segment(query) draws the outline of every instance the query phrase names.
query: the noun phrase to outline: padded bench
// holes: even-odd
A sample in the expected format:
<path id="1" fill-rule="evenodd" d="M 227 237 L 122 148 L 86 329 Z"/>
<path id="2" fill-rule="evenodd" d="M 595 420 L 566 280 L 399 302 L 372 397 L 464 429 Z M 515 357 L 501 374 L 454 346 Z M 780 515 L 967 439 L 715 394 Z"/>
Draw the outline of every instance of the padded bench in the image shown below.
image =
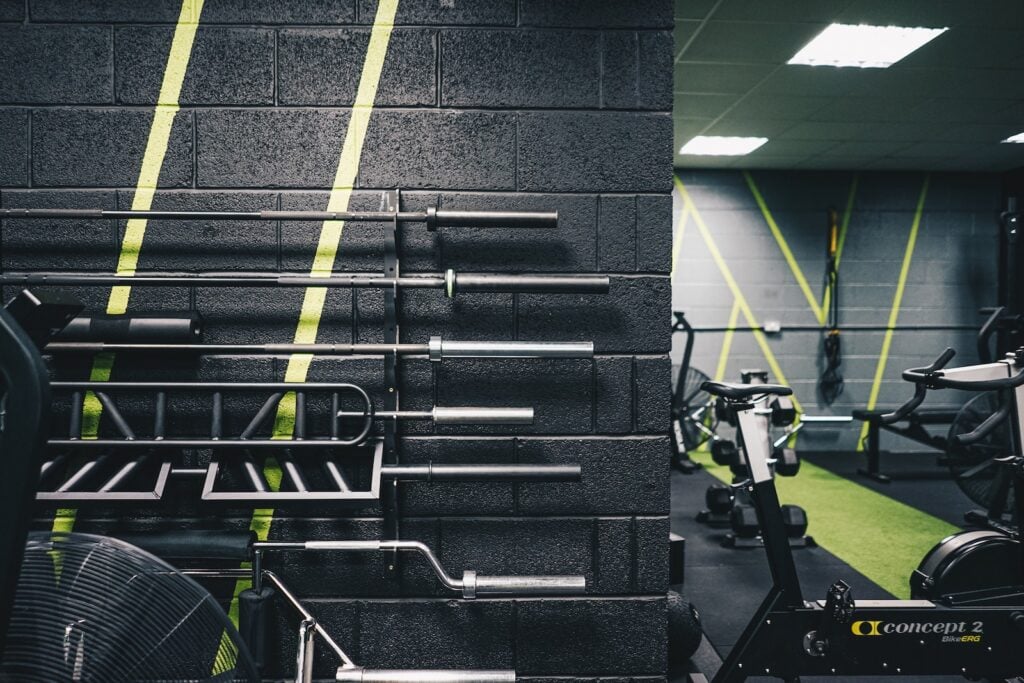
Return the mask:
<path id="1" fill-rule="evenodd" d="M 950 425 L 959 413 L 959 409 L 945 408 L 918 408 L 900 421 L 892 424 L 882 424 L 881 417 L 894 409 L 856 409 L 851 412 L 853 418 L 869 423 L 866 450 L 867 467 L 857 470 L 860 474 L 880 482 L 890 482 L 893 476 L 880 473 L 880 431 L 885 430 L 945 453 L 947 442 L 946 436 L 937 436 L 929 433 L 926 427 L 930 425 Z"/>

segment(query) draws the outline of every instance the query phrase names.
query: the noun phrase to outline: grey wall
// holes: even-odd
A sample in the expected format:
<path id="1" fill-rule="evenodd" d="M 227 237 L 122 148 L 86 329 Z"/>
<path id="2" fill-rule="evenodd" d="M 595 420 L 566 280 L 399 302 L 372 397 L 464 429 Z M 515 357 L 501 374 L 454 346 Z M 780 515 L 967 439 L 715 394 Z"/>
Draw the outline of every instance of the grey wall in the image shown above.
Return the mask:
<path id="1" fill-rule="evenodd" d="M 880 389 L 878 406 L 892 406 L 910 396 L 899 376 L 902 370 L 933 358 L 947 345 L 959 350 L 958 364 L 976 359 L 974 332 L 951 329 L 928 331 L 913 327 L 979 325 L 978 307 L 994 305 L 996 294 L 997 230 L 1001 182 L 998 174 L 932 174 L 886 369 Z M 772 351 L 808 413 L 842 415 L 867 404 L 885 332 L 842 332 L 844 393 L 831 407 L 822 406 L 817 388 L 822 362 L 820 333 L 785 331 L 786 326 L 818 324 L 741 172 L 677 171 L 760 324 L 772 319 L 781 322 L 784 333 L 767 338 Z M 839 272 L 841 325 L 886 325 L 889 315 L 907 242 L 925 175 L 921 173 L 860 172 Z M 846 172 L 757 172 L 751 174 L 819 303 L 823 292 L 827 209 L 836 206 L 842 219 L 854 174 Z M 694 326 L 725 326 L 734 299 L 691 216 L 685 223 L 673 280 L 673 309 L 685 311 Z M 740 368 L 768 367 L 751 333 L 736 332 L 725 377 L 738 380 Z M 800 442 L 811 448 L 853 449 L 861 426 L 859 422 L 845 429 L 819 428 L 805 430 Z M 717 332 L 697 335 L 693 365 L 713 376 L 724 336 Z M 929 398 L 929 406 L 957 406 L 962 398 L 950 391 Z M 674 223 L 678 231 L 683 205 L 676 192 Z M 681 337 L 672 355 L 678 364 L 682 351 Z M 895 438 L 886 440 L 885 447 L 900 448 Z"/>
<path id="2" fill-rule="evenodd" d="M 560 210 L 560 229 L 544 235 L 507 230 L 411 232 L 404 247 L 406 273 L 441 269 L 594 272 L 613 275 L 609 297 L 479 294 L 448 301 L 432 292 L 408 294 L 402 312 L 403 338 L 419 342 L 434 334 L 466 339 L 595 340 L 598 356 L 588 361 L 407 363 L 401 389 L 408 408 L 445 404 L 535 405 L 534 428 L 435 432 L 425 425 L 410 427 L 402 445 L 404 460 L 581 462 L 584 480 L 574 484 L 409 485 L 402 490 L 403 534 L 436 547 L 446 565 L 489 573 L 586 574 L 590 594 L 580 599 L 451 601 L 418 561 L 408 560 L 394 577 L 378 559 L 319 556 L 303 566 L 293 556 L 279 569 L 359 663 L 381 667 L 515 667 L 524 677 L 663 677 L 665 670 L 668 507 L 669 287 L 671 156 L 671 3 L 667 0 L 621 3 L 479 0 L 454 3 L 402 0 L 365 146 L 352 207 L 377 208 L 381 189 L 403 187 L 406 205 Z M 276 3 L 207 0 L 153 208 L 324 208 L 349 117 L 375 6 L 373 0 Z M 0 201 L 4 206 L 129 207 L 179 6 L 174 2 L 0 2 Z M 149 225 L 139 268 L 307 270 L 319 225 L 163 223 Z M 291 341 L 302 295 L 299 291 L 134 289 L 129 312 L 197 310 L 204 316 L 209 342 Z M 1 228 L 3 269 L 114 269 L 123 223 L 6 221 Z M 113 377 L 281 379 L 287 359 L 224 358 L 195 364 L 117 359 Z M 276 515 L 271 538 L 377 538 L 382 532 L 380 510 L 324 508 Z M 249 526 L 248 511 L 199 509 L 179 502 L 169 518 L 139 510 L 81 512 L 78 529 Z M 380 293 L 337 291 L 329 296 L 319 341 L 380 341 Z M 314 363 L 310 378 L 356 381 L 380 395 L 382 363 L 377 358 L 327 358 Z M 337 269 L 380 268 L 379 232 L 347 228 Z M 276 671 L 291 668 L 292 628 L 282 622 Z M 103 310 L 108 291 L 81 291 L 92 311 Z M 62 376 L 83 376 L 85 365 L 61 367 Z"/>

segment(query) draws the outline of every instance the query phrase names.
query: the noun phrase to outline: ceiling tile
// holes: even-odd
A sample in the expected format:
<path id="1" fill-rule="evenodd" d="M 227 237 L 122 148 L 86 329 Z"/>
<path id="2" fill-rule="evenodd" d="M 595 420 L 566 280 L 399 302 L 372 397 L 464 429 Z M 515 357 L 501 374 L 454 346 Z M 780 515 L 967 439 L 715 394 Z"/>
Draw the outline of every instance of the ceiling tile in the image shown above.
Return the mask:
<path id="1" fill-rule="evenodd" d="M 738 99 L 739 95 L 698 94 L 685 93 L 675 95 L 673 114 L 688 117 L 702 117 L 715 118 L 719 116 Z"/>
<path id="2" fill-rule="evenodd" d="M 677 163 L 698 168 L 855 168 L 1001 170 L 1024 166 L 1024 145 L 998 144 L 1006 136 L 1024 132 L 1024 0 L 717 0 L 676 0 L 676 15 L 685 40 L 714 6 L 715 11 L 676 65 L 675 84 L 677 105 L 686 116 L 676 120 L 677 144 L 699 133 L 719 135 L 761 135 L 771 141 L 746 158 L 677 157 Z M 889 69 L 858 69 L 785 65 L 790 57 L 828 23 L 835 22 L 947 27 L 952 29 Z"/>
<path id="3" fill-rule="evenodd" d="M 900 123 L 876 122 L 867 125 L 856 132 L 851 132 L 849 136 L 844 136 L 844 139 L 856 141 L 902 142 L 908 143 L 928 139 L 932 127 L 914 123 Z"/>
<path id="4" fill-rule="evenodd" d="M 1024 103 L 1007 99 L 941 98 L 933 98 L 918 103 L 909 114 L 915 120 L 934 123 L 987 124 L 1015 124 L 1019 122 L 1024 126 Z"/>
<path id="5" fill-rule="evenodd" d="M 926 26 L 930 27 L 985 26 L 1024 26 L 1024 4 L 1016 0 L 903 0 L 883 2 L 879 0 L 853 0 L 846 9 L 836 14 L 836 21 L 846 23 L 869 23 L 879 25 Z"/>
<path id="6" fill-rule="evenodd" d="M 716 20 L 788 22 L 808 22 L 831 23 L 836 15 L 850 4 L 850 0 L 725 0 L 713 16 Z"/>
<path id="7" fill-rule="evenodd" d="M 855 169 L 864 168 L 879 157 L 861 157 L 845 155 L 840 156 L 819 156 L 809 157 L 795 165 L 795 168 L 812 169 L 824 169 L 851 168 Z"/>
<path id="8" fill-rule="evenodd" d="M 1001 124 L 948 124 L 932 127 L 928 136 L 930 140 L 939 141 L 964 142 L 988 144 L 996 144 L 1007 138 L 1024 130 L 1024 123 L 1015 125 Z"/>
<path id="9" fill-rule="evenodd" d="M 796 96 L 814 95 L 819 96 L 840 96 L 864 93 L 871 93 L 876 70 L 846 68 L 816 67 L 797 65 L 786 65 L 769 76 L 759 88 L 759 92 L 773 95 Z"/>
<path id="10" fill-rule="evenodd" d="M 865 132 L 872 127 L 868 124 L 854 121 L 830 123 L 807 121 L 802 121 L 787 129 L 780 137 L 787 139 L 802 140 L 832 140 L 839 141 L 848 140 L 861 133 Z"/>
<path id="11" fill-rule="evenodd" d="M 841 142 L 822 153 L 826 156 L 831 157 L 841 156 L 845 157 L 870 158 L 886 156 L 908 146 L 908 143 L 895 141 L 889 142 L 867 141 Z"/>
<path id="12" fill-rule="evenodd" d="M 798 120 L 806 118 L 834 101 L 828 97 L 815 97 L 781 96 L 762 94 L 758 92 L 738 101 L 728 113 L 726 118 L 733 118 L 773 120 Z"/>
<path id="13" fill-rule="evenodd" d="M 820 154 L 835 146 L 837 142 L 830 140 L 810 140 L 788 139 L 771 139 L 755 152 L 773 156 L 800 156 L 805 157 Z"/>
<path id="14" fill-rule="evenodd" d="M 941 142 L 931 141 L 923 141 L 906 146 L 893 156 L 923 158 L 931 157 L 940 158 L 946 158 L 965 155 L 973 153 L 979 149 L 979 145 L 975 143 L 953 142 L 945 141 Z"/>
<path id="15" fill-rule="evenodd" d="M 683 61 L 676 66 L 674 76 L 674 91 L 679 92 L 729 93 L 743 94 L 770 74 L 774 67 L 770 65 L 713 63 L 696 63 Z"/>
<path id="16" fill-rule="evenodd" d="M 817 121 L 846 121 L 854 118 L 865 122 L 884 121 L 901 122 L 918 120 L 915 111 L 920 105 L 920 100 L 911 98 L 850 96 L 837 98 L 827 105 L 810 114 L 807 119 Z"/>
<path id="17" fill-rule="evenodd" d="M 675 156 L 675 166 L 686 168 L 729 168 L 734 162 L 737 157 L 717 156 L 678 155 Z"/>
<path id="18" fill-rule="evenodd" d="M 689 21 L 675 20 L 674 36 L 675 52 L 677 57 L 682 49 L 698 30 L 701 24 L 699 21 Z"/>
<path id="19" fill-rule="evenodd" d="M 752 136 L 773 138 L 794 125 L 794 121 L 755 119 L 744 119 L 728 117 L 713 124 L 705 133 L 709 135 L 736 136 Z"/>
<path id="20" fill-rule="evenodd" d="M 715 6 L 717 0 L 675 0 L 674 15 L 676 19 L 694 19 L 701 20 L 705 18 L 710 10 Z"/>
<path id="21" fill-rule="evenodd" d="M 1005 68 L 1006 64 L 1024 55 L 1024 32 L 1008 30 L 1004 27 L 993 24 L 991 28 L 973 27 L 962 27 L 954 28 L 940 35 L 898 63 L 902 67 L 928 67 Z M 984 49 L 977 48 L 984 45 Z"/>
<path id="22" fill-rule="evenodd" d="M 787 61 L 816 34 L 824 28 L 824 24 L 800 24 L 749 22 L 732 22 L 710 21 L 682 56 L 689 61 L 711 61 L 783 64 Z"/>

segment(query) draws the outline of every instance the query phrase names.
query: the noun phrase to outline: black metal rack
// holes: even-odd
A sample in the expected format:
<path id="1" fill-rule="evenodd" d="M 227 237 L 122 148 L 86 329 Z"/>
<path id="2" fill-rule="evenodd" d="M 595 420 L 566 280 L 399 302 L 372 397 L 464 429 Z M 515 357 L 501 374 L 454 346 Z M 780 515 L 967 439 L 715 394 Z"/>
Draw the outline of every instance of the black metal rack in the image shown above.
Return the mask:
<path id="1" fill-rule="evenodd" d="M 589 274 L 419 273 L 408 277 L 401 272 L 400 235 L 406 223 L 420 223 L 430 230 L 446 227 L 555 228 L 556 212 L 401 210 L 401 191 L 384 192 L 379 212 L 271 211 L 111 211 L 92 209 L 2 209 L 0 219 L 91 219 L 324 221 L 341 220 L 357 225 L 373 222 L 384 225 L 382 270 L 370 273 L 172 272 L 101 273 L 83 272 L 7 272 L 0 274 L 0 284 L 30 286 L 182 286 L 333 287 L 381 289 L 384 296 L 383 343 L 367 344 L 199 344 L 201 320 L 150 320 L 145 327 L 160 328 L 160 334 L 133 337 L 126 326 L 111 340 L 101 334 L 36 337 L 49 355 L 129 353 L 379 355 L 383 360 L 383 389 L 376 403 L 364 389 L 351 383 L 291 382 L 52 382 L 54 394 L 65 398 L 68 410 L 66 435 L 53 434 L 49 442 L 50 457 L 43 466 L 37 500 L 48 505 L 70 506 L 127 501 L 135 503 L 164 501 L 172 481 L 201 483 L 199 500 L 265 507 L 307 503 L 370 504 L 379 500 L 385 520 L 384 539 L 399 539 L 398 485 L 403 481 L 570 481 L 580 478 L 580 465 L 450 464 L 403 465 L 399 445 L 399 421 L 418 419 L 443 424 L 531 424 L 532 408 L 475 408 L 438 406 L 426 411 L 403 410 L 400 392 L 403 359 L 413 357 L 439 361 L 449 358 L 591 358 L 594 346 L 588 342 L 499 342 L 452 341 L 434 337 L 420 344 L 401 343 L 399 314 L 402 292 L 407 289 L 438 289 L 451 298 L 459 292 L 604 293 L 610 288 L 608 276 Z M 99 402 L 105 416 L 104 429 L 97 439 L 81 439 L 82 409 L 88 396 Z M 294 402 L 294 433 L 274 434 L 268 424 L 286 396 Z M 177 395 L 187 396 L 192 434 L 174 428 Z M 281 484 L 272 486 L 263 475 L 264 463 L 272 458 L 280 468 Z M 210 428 L 203 434 L 194 434 L 195 410 L 203 410 Z M 233 402 L 233 394 L 243 393 L 250 408 L 241 411 Z M 138 404 L 145 404 L 146 425 L 139 425 Z M 188 327 L 188 335 L 168 332 Z"/>

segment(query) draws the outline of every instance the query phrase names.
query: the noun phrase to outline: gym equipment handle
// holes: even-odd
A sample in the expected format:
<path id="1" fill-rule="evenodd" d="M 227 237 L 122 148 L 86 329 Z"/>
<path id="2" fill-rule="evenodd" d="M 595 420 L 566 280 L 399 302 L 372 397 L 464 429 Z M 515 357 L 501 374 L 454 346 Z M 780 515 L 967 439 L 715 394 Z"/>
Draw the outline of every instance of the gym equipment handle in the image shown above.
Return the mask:
<path id="1" fill-rule="evenodd" d="M 914 368 L 904 371 L 902 375 L 904 380 L 929 388 L 941 389 L 948 388 L 980 392 L 1014 388 L 1024 385 L 1024 369 L 1012 376 L 1003 378 L 984 380 L 958 380 L 945 377 L 939 372 L 956 353 L 953 349 L 947 348 L 932 365 L 924 368 Z"/>
<path id="2" fill-rule="evenodd" d="M 951 348 L 947 348 L 930 366 L 909 369 L 903 372 L 902 376 L 904 380 L 915 383 L 915 391 L 912 398 L 892 412 L 880 416 L 880 424 L 892 424 L 903 420 L 921 404 L 926 396 L 928 383 L 932 382 L 935 377 L 934 373 L 946 365 L 955 355 L 955 351 Z"/>
<path id="3" fill-rule="evenodd" d="M 514 576 L 480 575 L 473 571 L 468 570 L 463 573 L 462 582 L 462 591 L 465 598 L 493 595 L 515 595 L 519 596 L 581 594 L 585 593 L 586 581 L 584 576 L 556 576 L 528 575 Z"/>
<path id="4" fill-rule="evenodd" d="M 429 356 L 432 361 L 439 361 L 445 358 L 588 358 L 593 357 L 594 347 L 593 342 L 528 342 L 446 341 L 439 337 L 431 337 L 428 344 Z"/>
<path id="5" fill-rule="evenodd" d="M 581 466 L 577 464 L 439 464 L 430 463 L 423 465 L 384 465 L 381 471 L 384 476 L 402 481 L 579 481 L 581 477 Z"/>
<path id="6" fill-rule="evenodd" d="M 610 286 L 610 278 L 606 276 L 588 275 L 536 275 L 456 273 L 449 269 L 445 275 L 446 292 L 450 298 L 461 292 L 558 293 L 601 294 L 608 293 Z"/>
<path id="7" fill-rule="evenodd" d="M 119 343 L 142 343 L 146 342 L 165 343 L 192 342 L 202 334 L 201 320 L 197 315 L 191 314 L 178 317 L 159 317 L 115 316 L 102 315 L 75 317 L 53 338 L 58 342 L 94 343 L 98 342 Z"/>
<path id="8" fill-rule="evenodd" d="M 254 532 L 245 531 L 195 530 L 181 530 L 177 531 L 150 533 L 118 534 L 116 538 L 164 559 L 205 559 L 247 561 L 252 558 L 252 548 L 256 537 Z"/>
<path id="9" fill-rule="evenodd" d="M 428 229 L 436 227 L 507 227 L 530 228 L 556 228 L 558 223 L 558 212 L 485 211 L 465 211 L 428 208 L 426 212 Z"/>
<path id="10" fill-rule="evenodd" d="M 514 683 L 516 675 L 514 670 L 409 670 L 365 669 L 361 667 L 342 667 L 337 670 L 335 680 L 342 683 Z"/>
<path id="11" fill-rule="evenodd" d="M 967 433 L 959 434 L 953 437 L 953 441 L 958 445 L 965 446 L 977 443 L 993 432 L 997 428 L 999 424 L 1009 416 L 1010 412 L 1010 402 L 1004 401 L 997 410 L 990 415 L 972 431 Z"/>
<path id="12" fill-rule="evenodd" d="M 478 407 L 433 407 L 432 412 L 432 417 L 435 424 L 442 425 L 478 425 L 482 424 L 501 425 L 529 425 L 534 423 L 534 412 L 533 408 L 500 407 L 496 408 Z"/>

